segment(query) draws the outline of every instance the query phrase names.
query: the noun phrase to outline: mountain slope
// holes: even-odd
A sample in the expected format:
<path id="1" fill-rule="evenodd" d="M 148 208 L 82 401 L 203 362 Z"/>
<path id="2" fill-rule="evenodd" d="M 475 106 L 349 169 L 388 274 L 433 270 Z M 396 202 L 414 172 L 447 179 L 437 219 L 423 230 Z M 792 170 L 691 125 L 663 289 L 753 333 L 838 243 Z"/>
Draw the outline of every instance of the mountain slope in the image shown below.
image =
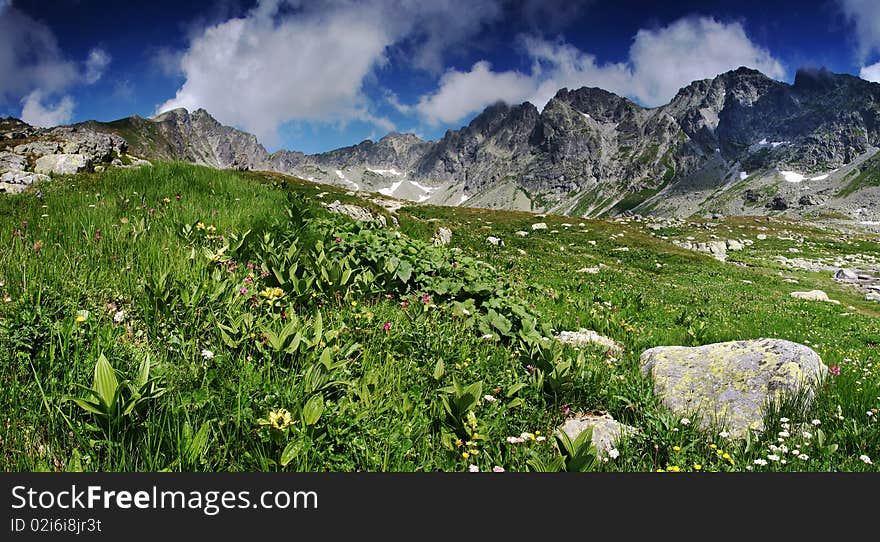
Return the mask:
<path id="1" fill-rule="evenodd" d="M 854 177 L 871 178 L 877 162 L 870 159 L 880 146 L 880 84 L 825 70 L 799 70 L 792 85 L 768 78 L 757 70 L 739 68 L 710 79 L 696 81 L 681 89 L 667 105 L 649 109 L 600 88 L 560 89 L 541 111 L 528 102 L 517 105 L 493 104 L 459 130 L 450 130 L 438 141 L 424 141 L 412 134 L 391 133 L 380 139 L 313 155 L 284 150 L 269 154 L 252 134 L 220 124 L 205 111 L 172 110 L 150 119 L 131 117 L 108 123 L 90 121 L 80 126 L 96 132 L 107 132 L 123 137 L 131 153 L 149 158 L 182 160 L 224 169 L 270 170 L 361 191 L 374 191 L 419 202 L 564 213 L 582 217 L 631 212 L 680 216 L 718 212 L 735 214 L 840 215 L 867 220 L 878 220 L 878 190 L 871 182 L 852 183 Z"/>

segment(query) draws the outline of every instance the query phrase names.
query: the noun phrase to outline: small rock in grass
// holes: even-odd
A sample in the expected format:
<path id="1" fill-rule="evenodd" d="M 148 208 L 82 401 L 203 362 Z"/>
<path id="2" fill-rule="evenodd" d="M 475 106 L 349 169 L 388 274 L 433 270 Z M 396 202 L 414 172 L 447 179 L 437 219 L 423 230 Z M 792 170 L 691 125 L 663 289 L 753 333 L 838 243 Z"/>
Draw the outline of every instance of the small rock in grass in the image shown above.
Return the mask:
<path id="1" fill-rule="evenodd" d="M 801 299 L 815 301 L 821 301 L 839 304 L 839 301 L 830 299 L 824 291 L 820 290 L 810 290 L 812 291 L 800 292 L 792 292 L 790 297 L 797 299 Z"/>
<path id="2" fill-rule="evenodd" d="M 564 423 L 558 427 L 557 431 L 563 432 L 574 442 L 583 431 L 592 429 L 592 443 L 595 447 L 598 458 L 603 459 L 611 457 L 613 459 L 613 452 L 620 438 L 638 432 L 637 428 L 621 424 L 608 414 L 599 416 L 591 415 L 580 415 L 566 419 Z"/>
<path id="3" fill-rule="evenodd" d="M 618 343 L 612 339 L 601 335 L 594 331 L 582 328 L 577 331 L 563 331 L 554 337 L 561 343 L 576 346 L 599 345 L 608 348 L 613 351 L 618 352 L 622 351 L 623 347 Z"/>
<path id="4" fill-rule="evenodd" d="M 503 240 L 497 237 L 491 236 L 486 237 L 486 242 L 494 246 L 504 246 L 504 244 Z"/>

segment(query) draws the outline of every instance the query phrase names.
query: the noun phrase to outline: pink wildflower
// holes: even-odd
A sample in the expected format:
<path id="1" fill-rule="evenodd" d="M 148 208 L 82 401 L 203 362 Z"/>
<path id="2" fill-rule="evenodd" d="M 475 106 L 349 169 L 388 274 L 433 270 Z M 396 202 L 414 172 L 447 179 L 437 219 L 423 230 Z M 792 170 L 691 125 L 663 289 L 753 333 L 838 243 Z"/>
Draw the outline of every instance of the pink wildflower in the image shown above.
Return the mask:
<path id="1" fill-rule="evenodd" d="M 393 325 L 389 322 L 385 322 L 383 326 L 383 330 L 386 331 L 386 332 L 391 330 L 392 326 Z"/>
<path id="2" fill-rule="evenodd" d="M 835 365 L 834 365 L 829 368 L 829 371 L 831 374 L 836 376 L 841 374 L 841 370 L 839 366 Z"/>
<path id="3" fill-rule="evenodd" d="M 244 287 L 241 287 L 239 291 L 241 295 L 244 295 L 248 293 L 248 289 Z"/>

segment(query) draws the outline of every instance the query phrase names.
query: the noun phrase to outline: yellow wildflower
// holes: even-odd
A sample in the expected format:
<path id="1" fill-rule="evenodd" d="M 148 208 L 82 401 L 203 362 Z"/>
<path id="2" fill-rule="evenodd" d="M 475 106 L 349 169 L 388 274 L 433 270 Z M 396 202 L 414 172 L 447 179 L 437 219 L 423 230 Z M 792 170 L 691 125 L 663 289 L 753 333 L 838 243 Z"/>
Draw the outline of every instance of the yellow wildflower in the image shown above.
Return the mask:
<path id="1" fill-rule="evenodd" d="M 694 464 L 693 466 L 694 470 L 699 471 L 703 468 L 702 467 L 700 464 Z"/>
<path id="2" fill-rule="evenodd" d="M 199 230 L 204 230 L 205 228 L 205 224 L 201 222 L 198 222 L 196 225 L 196 229 Z"/>
<path id="3" fill-rule="evenodd" d="M 285 409 L 281 408 L 281 409 L 269 411 L 268 420 L 269 424 L 273 429 L 282 430 L 291 425 L 292 419 L 290 413 Z"/>

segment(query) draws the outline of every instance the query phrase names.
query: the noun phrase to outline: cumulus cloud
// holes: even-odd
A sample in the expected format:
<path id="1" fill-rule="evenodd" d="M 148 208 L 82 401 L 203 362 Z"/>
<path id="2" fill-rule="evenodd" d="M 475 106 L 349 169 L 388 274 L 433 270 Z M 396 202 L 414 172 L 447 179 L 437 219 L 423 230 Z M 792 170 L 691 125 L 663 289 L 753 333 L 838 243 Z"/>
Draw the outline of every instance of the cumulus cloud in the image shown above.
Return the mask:
<path id="1" fill-rule="evenodd" d="M 51 127 L 63 124 L 69 123 L 72 117 L 74 105 L 73 99 L 69 96 L 65 96 L 56 103 L 52 105 L 44 103 L 46 97 L 41 90 L 35 90 L 26 96 L 22 103 L 21 119 L 31 125 L 39 127 Z"/>
<path id="2" fill-rule="evenodd" d="M 64 89 L 77 80 L 79 72 L 76 63 L 65 58 L 54 35 L 46 25 L 33 19 L 13 7 L 8 6 L 0 12 L 0 75 L 0 99 L 17 99 L 36 88 L 41 89 L 46 92 L 56 92 Z"/>
<path id="3" fill-rule="evenodd" d="M 880 62 L 867 66 L 862 67 L 860 71 L 860 77 L 868 81 L 880 83 Z"/>
<path id="4" fill-rule="evenodd" d="M 94 48 L 90 52 L 85 62 L 84 82 L 87 84 L 93 84 L 101 78 L 111 59 L 110 55 L 105 50 L 98 48 Z"/>
<path id="5" fill-rule="evenodd" d="M 872 53 L 880 53 L 880 3 L 875 0 L 838 0 L 838 4 L 846 19 L 854 26 L 855 32 L 854 36 L 860 63 L 864 63 Z"/>
<path id="6" fill-rule="evenodd" d="M 440 91 L 430 96 L 423 97 L 415 108 L 430 124 L 451 123 L 477 110 L 482 109 L 496 101 L 515 102 L 535 91 L 534 83 L 530 77 L 516 72 L 493 72 L 489 63 L 485 61 L 478 62 L 467 72 L 451 70 L 444 74 L 440 83 Z"/>
<path id="7" fill-rule="evenodd" d="M 99 80 L 110 62 L 110 56 L 105 50 L 98 48 L 92 49 L 84 62 L 78 62 L 67 58 L 50 28 L 13 7 L 9 1 L 0 0 L 0 75 L 0 103 L 7 101 L 20 102 L 22 106 L 20 117 L 28 123 L 38 126 L 53 126 L 71 121 L 75 101 L 66 93 L 74 86 L 92 84 Z"/>
<path id="8" fill-rule="evenodd" d="M 634 88 L 631 94 L 649 106 L 661 105 L 673 97 L 679 88 L 695 80 L 712 77 L 722 72 L 742 66 L 747 66 L 758 70 L 773 78 L 781 78 L 786 74 L 782 64 L 765 49 L 758 46 L 751 41 L 740 23 L 724 23 L 708 17 L 681 19 L 662 29 L 638 31 L 630 51 L 630 62 L 632 66 Z"/>
<path id="9" fill-rule="evenodd" d="M 533 37 L 523 38 L 524 51 L 532 61 L 529 73 L 517 71 L 492 72 L 487 63 L 479 62 L 468 72 L 451 71 L 444 75 L 437 90 L 420 98 L 416 108 L 427 122 L 434 124 L 459 120 L 499 99 L 510 102 L 530 101 L 541 109 L 561 87 L 595 86 L 632 98 L 649 107 L 658 106 L 668 102 L 680 88 L 695 80 L 709 78 L 741 66 L 748 66 L 759 70 L 771 77 L 780 78 L 786 74 L 782 64 L 767 51 L 751 42 L 740 22 L 725 23 L 710 17 L 687 17 L 661 28 L 639 31 L 635 36 L 626 62 L 600 64 L 595 57 L 569 44 Z"/>
<path id="10" fill-rule="evenodd" d="M 185 79 L 175 96 L 158 106 L 156 113 L 181 106 L 188 109 L 204 108 L 222 122 L 243 127 L 271 145 L 278 140 L 278 127 L 289 120 L 347 123 L 358 119 L 388 129 L 394 128 L 391 123 L 371 110 L 371 102 L 364 93 L 364 87 L 377 70 L 387 65 L 390 54 L 399 54 L 402 48 L 409 52 L 411 66 L 426 69 L 436 66 L 449 44 L 477 33 L 483 21 L 492 20 L 501 13 L 494 0 L 438 0 L 429 3 L 412 0 L 347 0 L 304 2 L 289 0 L 262 0 L 244 16 L 212 25 L 191 38 L 189 45 L 177 62 L 173 54 L 164 53 L 164 64 L 179 68 Z"/>

